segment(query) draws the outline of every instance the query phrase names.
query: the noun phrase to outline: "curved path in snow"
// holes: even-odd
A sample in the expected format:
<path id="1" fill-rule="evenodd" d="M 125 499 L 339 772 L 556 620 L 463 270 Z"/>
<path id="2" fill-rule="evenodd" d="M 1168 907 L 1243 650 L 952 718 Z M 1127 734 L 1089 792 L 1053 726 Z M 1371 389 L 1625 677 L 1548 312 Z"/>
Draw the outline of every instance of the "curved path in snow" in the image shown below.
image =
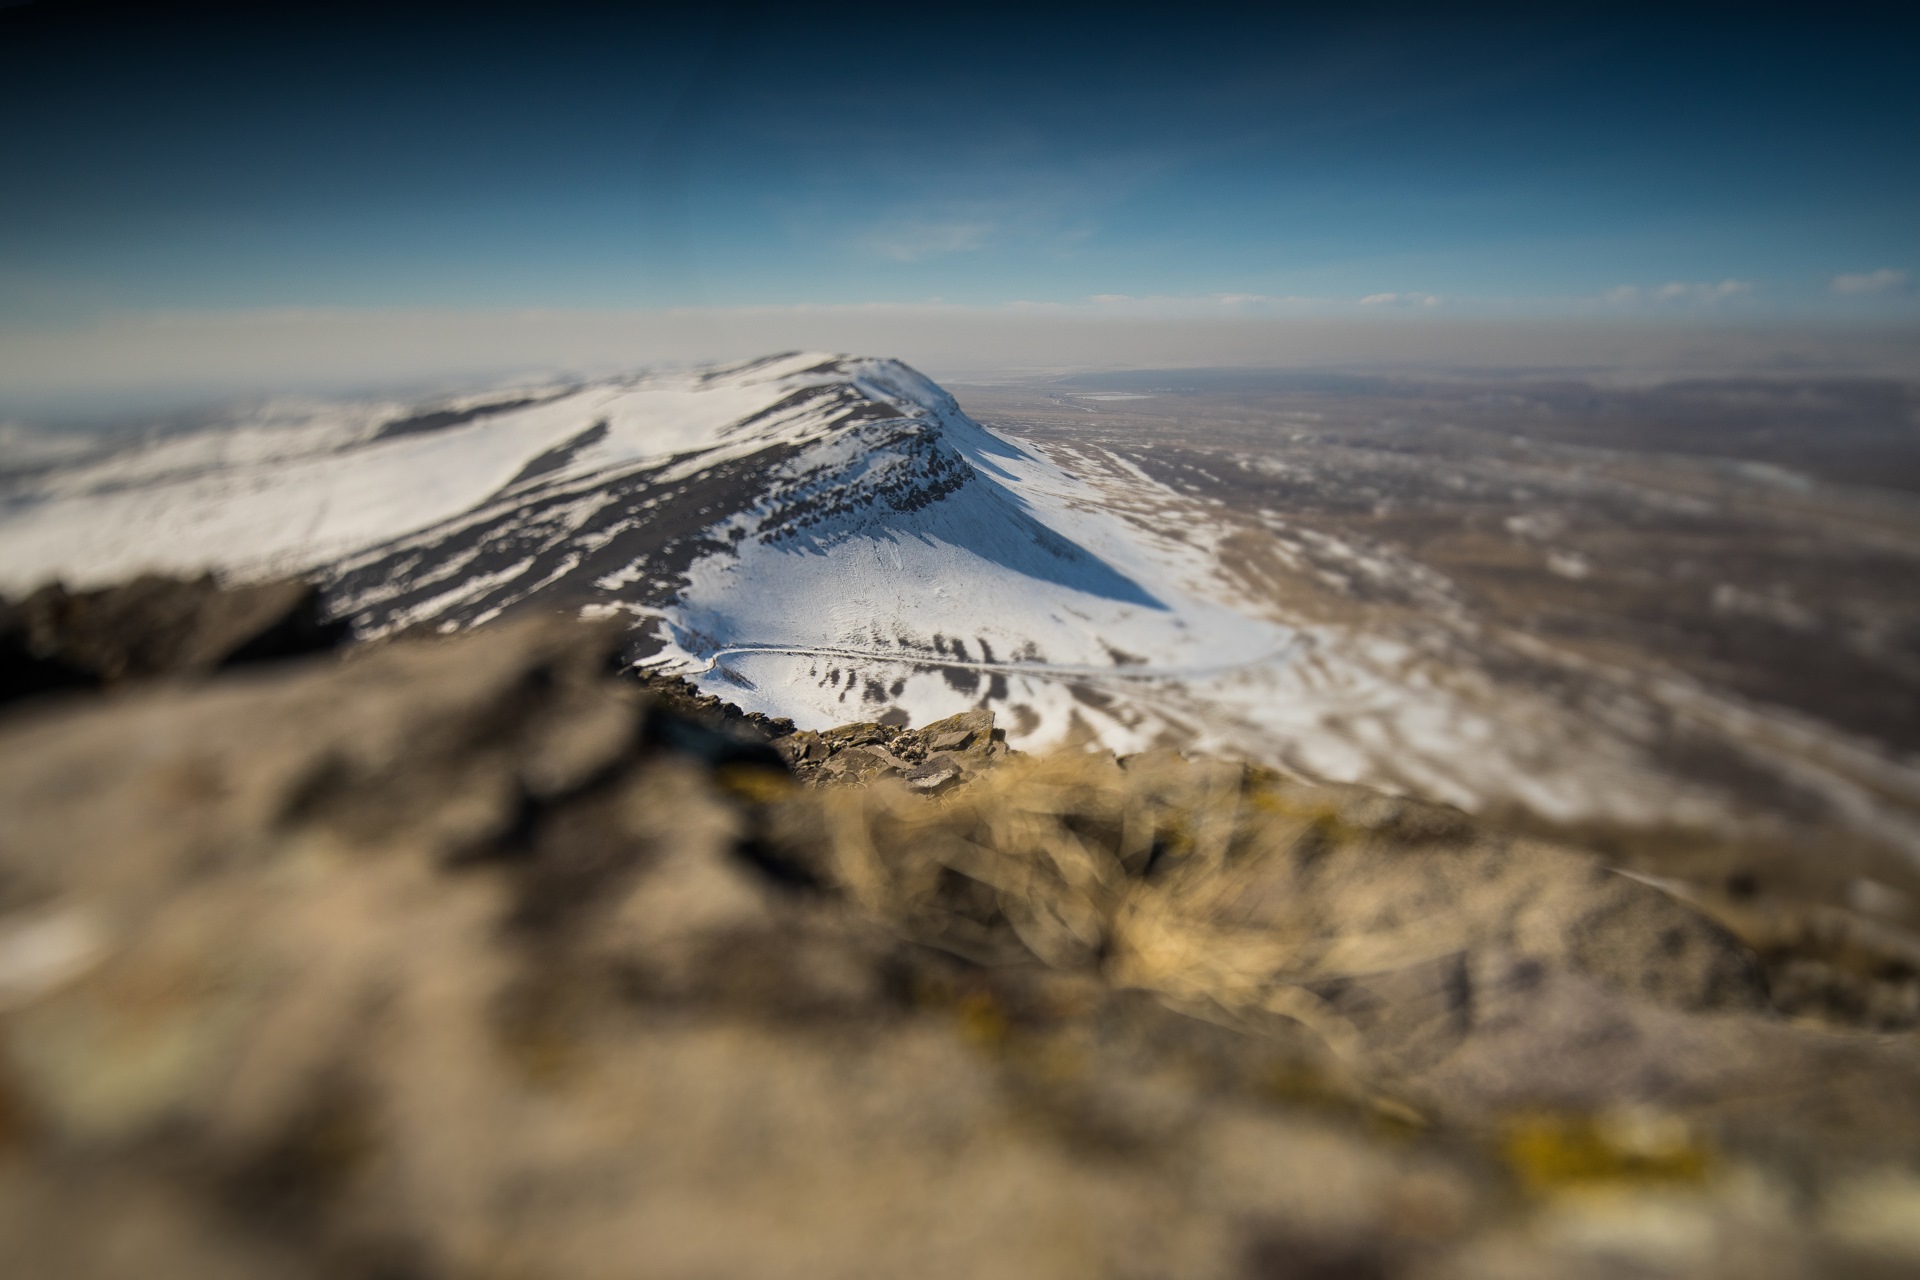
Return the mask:
<path id="1" fill-rule="evenodd" d="M 817 657 L 1055 677 L 1143 679 L 1199 678 L 1230 673 L 1292 656 L 1311 641 L 1302 634 L 1264 655 L 1236 662 L 1197 667 L 1158 667 L 1144 664 L 1106 666 L 1028 662 L 994 662 L 965 660 L 903 651 L 868 650 L 851 647 L 766 644 L 727 646 L 714 652 L 699 673 L 712 672 L 727 656 L 756 654 Z"/>

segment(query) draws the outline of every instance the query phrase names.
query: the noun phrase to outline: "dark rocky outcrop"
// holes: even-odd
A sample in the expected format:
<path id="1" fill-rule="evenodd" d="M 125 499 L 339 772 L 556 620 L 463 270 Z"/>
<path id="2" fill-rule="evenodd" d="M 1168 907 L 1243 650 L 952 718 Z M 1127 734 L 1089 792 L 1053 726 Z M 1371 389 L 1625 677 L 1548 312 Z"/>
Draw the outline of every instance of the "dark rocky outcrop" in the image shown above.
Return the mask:
<path id="1" fill-rule="evenodd" d="M 790 730 L 772 743 L 798 778 L 827 785 L 851 785 L 883 779 L 899 779 L 912 791 L 938 794 L 974 777 L 1009 754 L 1004 732 L 995 728 L 993 712 L 978 708 L 915 729 L 872 722 L 849 724 L 819 732 Z"/>
<path id="2" fill-rule="evenodd" d="M 286 581 L 222 588 L 210 576 L 192 580 L 145 576 L 115 587 L 77 592 L 53 583 L 16 602 L 0 600 L 0 703 L 40 693 L 89 688 L 162 676 L 198 676 L 236 665 L 316 653 L 339 647 L 350 637 L 347 624 L 327 618 L 318 591 L 308 584 Z"/>

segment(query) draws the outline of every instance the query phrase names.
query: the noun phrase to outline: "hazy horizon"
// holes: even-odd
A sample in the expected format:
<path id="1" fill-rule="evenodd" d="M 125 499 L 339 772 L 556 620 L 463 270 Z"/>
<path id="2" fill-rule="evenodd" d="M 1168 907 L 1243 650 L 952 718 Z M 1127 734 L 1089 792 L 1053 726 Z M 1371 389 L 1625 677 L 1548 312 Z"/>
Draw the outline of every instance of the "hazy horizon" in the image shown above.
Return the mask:
<path id="1" fill-rule="evenodd" d="M 0 109 L 22 126 L 0 138 L 11 195 L 0 211 L 0 415 L 41 419 L 149 411 L 223 396 L 358 390 L 824 348 L 897 355 L 944 377 L 1044 368 L 1370 362 L 1685 371 L 1803 369 L 1906 374 L 1920 361 L 1920 173 L 1902 163 L 1920 96 L 1901 43 L 1869 18 L 1829 12 L 1816 21 L 1581 8 L 1436 15 L 1394 4 L 1340 12 L 1111 9 L 1099 24 L 1048 11 L 977 9 L 962 18 L 872 6 L 814 13 L 749 5 L 682 15 L 561 7 L 141 5 L 44 0 L 0 8 Z"/>
<path id="2" fill-rule="evenodd" d="M 556 376 L 588 377 L 755 357 L 783 350 L 837 351 L 900 358 L 938 380 L 983 381 L 1116 370 L 1341 368 L 1459 375 L 1572 376 L 1614 384 L 1747 376 L 1920 378 L 1920 328 L 1712 324 L 1563 318 L 1522 322 L 1457 317 L 1383 320 L 1344 317 L 1208 320 L 1186 317 L 1093 317 L 1070 310 L 876 307 L 643 312 L 355 311 L 296 310 L 121 317 L 82 328 L 0 334 L 0 421 L 53 424 L 139 419 L 228 402 L 279 396 L 417 397 Z"/>

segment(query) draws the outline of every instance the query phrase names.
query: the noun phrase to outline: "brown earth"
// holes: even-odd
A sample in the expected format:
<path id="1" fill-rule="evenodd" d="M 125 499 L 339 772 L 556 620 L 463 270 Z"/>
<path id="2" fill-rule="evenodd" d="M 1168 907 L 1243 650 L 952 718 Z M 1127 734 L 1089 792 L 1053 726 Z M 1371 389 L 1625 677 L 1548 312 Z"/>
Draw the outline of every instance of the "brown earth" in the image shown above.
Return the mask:
<path id="1" fill-rule="evenodd" d="M 1837 1002 L 1818 1025 L 1778 1010 L 1791 929 L 1754 951 L 1766 924 L 1717 915 L 1567 847 L 1481 828 L 1454 810 L 1217 760 L 1010 753 L 981 713 L 911 731 L 870 724 L 767 741 L 686 697 L 612 675 L 619 636 L 604 629 L 540 622 L 219 670 L 204 661 L 148 680 L 15 701 L 0 720 L 0 1265 L 21 1276 L 884 1276 L 1367 1277 L 1904 1275 L 1920 1263 L 1920 1051 Z"/>

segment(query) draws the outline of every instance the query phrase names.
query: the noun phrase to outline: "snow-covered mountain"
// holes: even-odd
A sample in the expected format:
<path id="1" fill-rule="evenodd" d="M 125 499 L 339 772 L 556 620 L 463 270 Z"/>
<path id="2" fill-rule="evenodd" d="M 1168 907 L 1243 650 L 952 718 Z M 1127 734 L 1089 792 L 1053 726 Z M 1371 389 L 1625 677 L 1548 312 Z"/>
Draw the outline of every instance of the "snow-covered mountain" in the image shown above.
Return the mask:
<path id="1" fill-rule="evenodd" d="M 1478 808 L 1513 804 L 1550 819 L 1721 828 L 1750 821 L 1751 804 L 1710 769 L 1688 776 L 1670 766 L 1676 741 L 1781 779 L 1782 794 L 1814 797 L 1853 828 L 1920 858 L 1920 771 L 1814 721 L 1778 714 L 1665 671 L 1616 670 L 1489 627 L 1432 571 L 1259 513 L 1260 521 L 1155 481 L 1123 456 L 1088 444 L 1036 447 L 982 428 L 942 389 L 896 361 L 789 354 L 730 367 L 518 389 L 426 405 L 282 406 L 237 425 L 163 438 L 114 453 L 17 469 L 0 477 L 0 589 L 16 594 L 55 577 L 83 586 L 149 571 L 312 576 L 364 636 L 417 627 L 459 630 L 520 609 L 555 608 L 631 620 L 630 661 L 680 673 L 738 705 L 815 728 L 862 719 L 918 724 L 982 704 L 996 709 L 1014 744 L 1034 749 L 1078 738 L 1126 752 L 1162 744 L 1235 753 Z M 1400 624 L 1316 597 L 1314 582 L 1330 576 L 1412 604 Z"/>
<path id="2" fill-rule="evenodd" d="M 138 571 L 214 569 L 239 578 L 303 572 L 325 582 L 333 606 L 367 636 L 424 624 L 452 631 L 520 608 L 561 606 L 634 619 L 630 659 L 686 673 L 746 706 L 817 725 L 857 718 L 928 719 L 986 700 L 1001 705 L 1022 740 L 1049 741 L 1073 731 L 1126 742 L 1155 732 L 1083 682 L 1115 674 L 1139 682 L 1260 662 L 1285 652 L 1295 635 L 1189 589 L 1182 560 L 1156 554 L 1085 485 L 1035 452 L 979 427 L 938 386 L 896 361 L 791 354 L 731 367 L 579 385 L 535 387 L 408 412 L 377 405 L 176 437 L 38 478 L 9 495 L 0 522 L 0 562 L 9 591 L 60 575 L 72 585 L 114 580 Z"/>

